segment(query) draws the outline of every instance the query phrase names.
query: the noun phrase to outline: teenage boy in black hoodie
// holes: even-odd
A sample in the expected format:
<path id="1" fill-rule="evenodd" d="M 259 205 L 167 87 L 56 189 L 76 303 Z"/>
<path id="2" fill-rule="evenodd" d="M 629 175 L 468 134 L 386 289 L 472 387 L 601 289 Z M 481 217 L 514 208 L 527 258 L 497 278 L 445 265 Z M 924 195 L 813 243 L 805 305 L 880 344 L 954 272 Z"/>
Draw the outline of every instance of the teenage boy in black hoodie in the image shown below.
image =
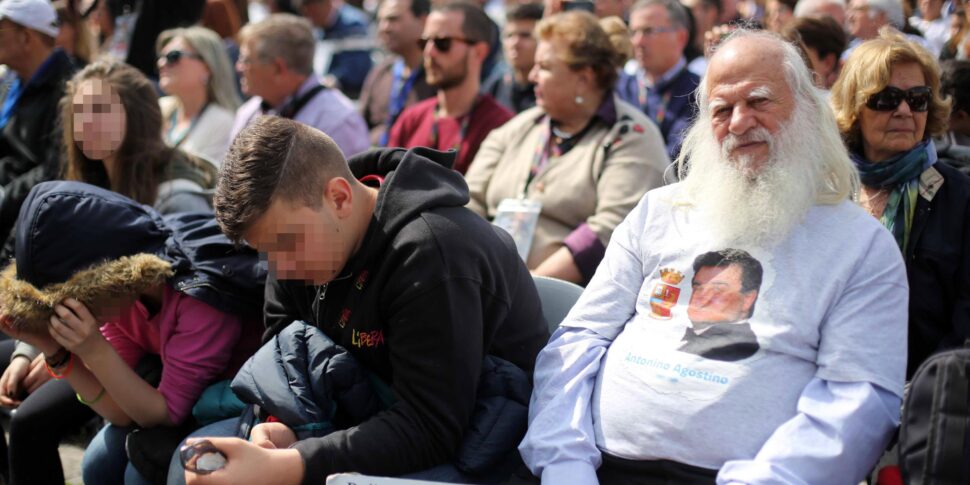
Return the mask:
<path id="1" fill-rule="evenodd" d="M 282 118 L 264 117 L 238 135 L 225 160 L 215 198 L 216 217 L 230 239 L 243 240 L 267 255 L 271 275 L 266 284 L 266 339 L 298 319 L 316 326 L 353 354 L 364 367 L 389 384 L 397 401 L 388 409 L 352 428 L 297 442 L 292 431 L 280 423 L 265 423 L 254 428 L 250 443 L 239 439 L 210 439 L 228 458 L 226 467 L 207 476 L 186 472 L 188 483 L 320 483 L 330 473 L 350 471 L 391 476 L 417 472 L 452 462 L 474 411 L 480 373 L 485 356 L 499 357 L 523 370 L 523 380 L 530 381 L 536 355 L 549 338 L 534 284 L 510 237 L 464 208 L 469 194 L 461 175 L 449 169 L 455 155 L 426 149 L 373 151 L 346 162 L 334 142 L 321 132 Z M 513 437 L 508 451 L 513 451 L 518 438 Z"/>

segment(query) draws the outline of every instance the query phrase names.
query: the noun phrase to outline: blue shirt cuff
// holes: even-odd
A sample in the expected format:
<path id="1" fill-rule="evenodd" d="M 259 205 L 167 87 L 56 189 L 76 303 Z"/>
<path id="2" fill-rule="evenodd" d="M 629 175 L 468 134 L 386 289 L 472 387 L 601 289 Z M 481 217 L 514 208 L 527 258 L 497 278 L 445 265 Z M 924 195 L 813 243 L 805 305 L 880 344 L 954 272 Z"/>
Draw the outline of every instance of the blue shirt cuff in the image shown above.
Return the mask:
<path id="1" fill-rule="evenodd" d="M 590 463 L 579 461 L 568 461 L 548 465 L 543 469 L 541 478 L 542 483 L 557 484 L 568 483 L 574 485 L 599 485 L 595 467 Z"/>

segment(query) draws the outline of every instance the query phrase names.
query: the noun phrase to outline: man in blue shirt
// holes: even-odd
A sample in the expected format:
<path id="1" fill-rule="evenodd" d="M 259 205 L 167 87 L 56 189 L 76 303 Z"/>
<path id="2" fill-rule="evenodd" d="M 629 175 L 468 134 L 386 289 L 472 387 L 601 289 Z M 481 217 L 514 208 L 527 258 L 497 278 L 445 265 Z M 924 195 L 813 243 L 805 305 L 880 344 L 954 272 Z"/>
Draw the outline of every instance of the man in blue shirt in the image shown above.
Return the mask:
<path id="1" fill-rule="evenodd" d="M 369 21 L 367 15 L 360 10 L 339 0 L 305 0 L 302 6 L 303 15 L 313 24 L 317 43 L 313 69 L 327 80 L 333 83 L 350 98 L 357 98 L 363 85 L 365 77 L 372 67 L 372 62 L 370 52 L 375 46 L 369 31 Z"/>
<path id="2" fill-rule="evenodd" d="M 622 99 L 641 108 L 659 127 L 672 160 L 677 157 L 684 132 L 696 114 L 697 108 L 694 92 L 699 82 L 699 77 L 689 71 L 683 51 L 689 41 L 687 12 L 677 0 L 642 0 L 633 6 L 630 16 L 630 24 L 636 67 L 634 73 L 623 73 L 617 83 L 617 91 Z"/>
<path id="3" fill-rule="evenodd" d="M 741 29 L 730 36 L 712 56 L 708 72 L 698 90 L 699 116 L 686 135 L 681 155 L 682 182 L 650 191 L 613 233 L 603 261 L 582 296 L 537 359 L 528 433 L 519 448 L 526 465 L 546 483 L 729 484 L 780 483 L 859 483 L 872 468 L 897 426 L 906 368 L 908 284 L 902 259 L 891 235 L 849 198 L 859 183 L 833 118 L 797 49 L 774 34 Z M 710 338 L 707 333 L 744 321 L 743 331 L 727 338 Z"/>

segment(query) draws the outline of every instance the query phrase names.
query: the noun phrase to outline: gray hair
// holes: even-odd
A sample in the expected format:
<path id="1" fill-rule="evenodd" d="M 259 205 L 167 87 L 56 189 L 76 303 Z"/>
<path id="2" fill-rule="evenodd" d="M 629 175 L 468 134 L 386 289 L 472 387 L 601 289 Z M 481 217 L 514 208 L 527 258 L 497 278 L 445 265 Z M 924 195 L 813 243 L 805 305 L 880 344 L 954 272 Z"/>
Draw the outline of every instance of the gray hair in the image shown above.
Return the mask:
<path id="1" fill-rule="evenodd" d="M 163 31 L 159 36 L 156 43 L 156 52 L 160 52 L 169 42 L 176 38 L 182 39 L 199 55 L 210 71 L 211 78 L 206 88 L 208 100 L 230 111 L 235 111 L 241 103 L 235 82 L 235 74 L 221 38 L 214 32 L 209 29 L 198 26 L 171 29 Z"/>
<path id="2" fill-rule="evenodd" d="M 903 8 L 900 0 L 867 0 L 867 4 L 870 9 L 884 13 L 889 23 L 898 29 L 903 29 L 906 25 L 906 21 L 904 15 Z"/>
<path id="3" fill-rule="evenodd" d="M 263 62 L 269 62 L 277 58 L 282 59 L 288 68 L 300 74 L 309 75 L 313 73 L 313 62 L 315 43 L 311 24 L 307 19 L 290 14 L 279 13 L 271 15 L 258 23 L 246 25 L 240 32 L 241 44 L 252 41 L 256 56 Z"/>
<path id="4" fill-rule="evenodd" d="M 678 0 L 639 0 L 630 8 L 630 13 L 638 11 L 654 5 L 659 5 L 665 7 L 671 24 L 690 31 L 690 23 L 686 9 Z"/>
<path id="5" fill-rule="evenodd" d="M 834 115 L 822 91 L 816 87 L 811 74 L 797 47 L 774 33 L 743 28 L 738 28 L 715 48 L 712 59 L 720 48 L 738 39 L 745 38 L 754 38 L 766 45 L 772 44 L 781 49 L 783 58 L 781 67 L 797 107 L 803 108 L 815 118 L 814 123 L 819 129 L 817 144 L 823 166 L 819 167 L 823 178 L 817 190 L 816 202 L 824 204 L 836 204 L 852 196 L 859 185 L 858 173 L 850 159 L 837 125 Z M 702 137 L 709 136 L 712 115 L 709 104 L 708 76 L 704 76 L 697 89 L 698 105 L 698 115 L 690 129 L 686 133 L 683 146 L 687 147 L 697 145 Z M 681 179 L 687 177 L 689 150 L 682 149 L 676 161 Z"/>
<path id="6" fill-rule="evenodd" d="M 843 0 L 799 0 L 796 5 L 793 14 L 796 17 L 809 17 L 816 14 L 816 10 L 830 4 L 840 5 L 844 10 L 846 6 L 846 2 Z"/>

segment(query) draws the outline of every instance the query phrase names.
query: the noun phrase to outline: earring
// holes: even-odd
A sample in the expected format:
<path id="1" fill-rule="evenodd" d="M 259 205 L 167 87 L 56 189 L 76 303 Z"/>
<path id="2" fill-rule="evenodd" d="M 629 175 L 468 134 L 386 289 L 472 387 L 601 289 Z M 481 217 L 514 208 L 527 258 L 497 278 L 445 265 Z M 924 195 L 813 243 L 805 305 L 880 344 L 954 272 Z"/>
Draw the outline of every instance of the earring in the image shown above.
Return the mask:
<path id="1" fill-rule="evenodd" d="M 582 105 L 584 102 L 584 98 L 582 97 L 583 96 L 577 95 L 574 100 L 577 105 Z"/>

